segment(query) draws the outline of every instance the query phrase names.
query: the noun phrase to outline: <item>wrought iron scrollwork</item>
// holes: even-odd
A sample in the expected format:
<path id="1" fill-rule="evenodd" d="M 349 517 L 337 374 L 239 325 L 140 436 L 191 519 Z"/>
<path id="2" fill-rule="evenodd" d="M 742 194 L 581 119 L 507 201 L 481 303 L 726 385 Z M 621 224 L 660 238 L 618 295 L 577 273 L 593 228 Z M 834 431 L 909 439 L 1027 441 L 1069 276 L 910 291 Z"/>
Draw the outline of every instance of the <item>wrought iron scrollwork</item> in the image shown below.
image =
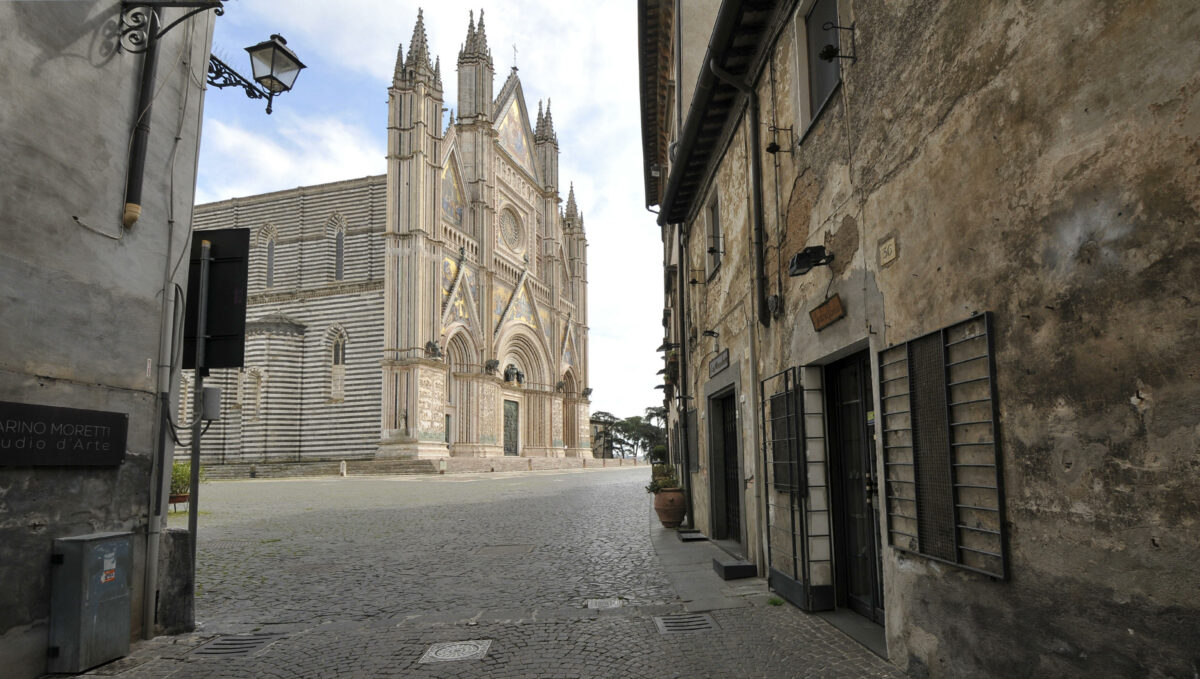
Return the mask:
<path id="1" fill-rule="evenodd" d="M 161 1 L 157 2 L 128 0 L 122 4 L 120 43 L 122 49 L 131 53 L 142 53 L 148 49 L 152 40 L 158 40 L 177 25 L 197 14 L 212 9 L 218 17 L 224 14 L 224 0 Z M 159 8 L 183 7 L 191 10 L 160 30 L 156 30 L 155 26 L 160 20 L 157 14 Z"/>

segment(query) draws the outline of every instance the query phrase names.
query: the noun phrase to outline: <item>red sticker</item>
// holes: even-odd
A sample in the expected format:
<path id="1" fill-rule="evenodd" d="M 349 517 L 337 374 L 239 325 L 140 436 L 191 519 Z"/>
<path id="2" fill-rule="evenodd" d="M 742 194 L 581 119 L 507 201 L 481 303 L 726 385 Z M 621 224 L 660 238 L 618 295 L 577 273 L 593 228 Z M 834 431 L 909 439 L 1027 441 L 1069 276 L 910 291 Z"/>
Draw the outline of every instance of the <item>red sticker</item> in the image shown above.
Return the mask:
<path id="1" fill-rule="evenodd" d="M 106 583 L 114 581 L 116 578 L 116 569 L 110 569 L 104 571 L 102 577 L 102 583 Z"/>

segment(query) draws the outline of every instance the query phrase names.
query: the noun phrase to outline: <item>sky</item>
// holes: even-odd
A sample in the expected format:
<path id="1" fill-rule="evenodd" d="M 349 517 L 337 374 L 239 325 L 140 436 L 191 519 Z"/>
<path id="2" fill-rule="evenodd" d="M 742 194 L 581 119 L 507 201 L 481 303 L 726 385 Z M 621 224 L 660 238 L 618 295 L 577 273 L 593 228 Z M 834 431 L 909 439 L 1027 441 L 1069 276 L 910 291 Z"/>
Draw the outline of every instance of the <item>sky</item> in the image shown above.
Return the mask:
<path id="1" fill-rule="evenodd" d="M 291 92 L 278 96 L 268 117 L 263 101 L 249 99 L 233 88 L 207 90 L 195 202 L 199 203 L 385 173 L 387 95 L 400 42 L 407 53 L 418 10 L 422 6 L 431 58 L 441 56 L 445 106 L 454 109 L 457 99 L 456 61 L 472 9 L 477 22 L 482 8 L 495 71 L 494 92 L 498 93 L 515 60 L 529 111 L 535 117 L 538 100 L 550 99 L 560 150 L 560 193 L 573 181 L 588 240 L 591 411 L 608 411 L 620 417 L 643 414 L 646 407 L 661 405 L 660 368 L 662 290 L 661 245 L 654 215 L 645 210 L 641 163 L 635 2 L 620 0 L 580 2 L 537 0 L 408 2 L 393 0 L 236 0 L 216 20 L 212 53 L 247 77 L 251 71 L 245 49 L 279 32 L 305 65 Z"/>

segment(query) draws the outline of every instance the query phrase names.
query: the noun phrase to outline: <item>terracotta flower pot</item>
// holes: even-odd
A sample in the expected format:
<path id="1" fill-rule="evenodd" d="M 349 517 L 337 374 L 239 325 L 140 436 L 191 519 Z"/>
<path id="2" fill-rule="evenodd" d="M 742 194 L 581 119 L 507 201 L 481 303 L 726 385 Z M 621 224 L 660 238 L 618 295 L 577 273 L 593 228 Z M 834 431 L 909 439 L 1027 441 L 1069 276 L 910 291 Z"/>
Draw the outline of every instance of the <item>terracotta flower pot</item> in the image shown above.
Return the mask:
<path id="1" fill-rule="evenodd" d="M 184 493 L 180 494 L 169 494 L 169 503 L 172 504 L 181 503 L 185 503 L 189 501 L 190 497 L 190 493 Z"/>
<path id="2" fill-rule="evenodd" d="M 686 505 L 682 488 L 667 488 L 655 493 L 653 506 L 663 526 L 667 528 L 676 528 L 682 523 L 686 510 Z"/>

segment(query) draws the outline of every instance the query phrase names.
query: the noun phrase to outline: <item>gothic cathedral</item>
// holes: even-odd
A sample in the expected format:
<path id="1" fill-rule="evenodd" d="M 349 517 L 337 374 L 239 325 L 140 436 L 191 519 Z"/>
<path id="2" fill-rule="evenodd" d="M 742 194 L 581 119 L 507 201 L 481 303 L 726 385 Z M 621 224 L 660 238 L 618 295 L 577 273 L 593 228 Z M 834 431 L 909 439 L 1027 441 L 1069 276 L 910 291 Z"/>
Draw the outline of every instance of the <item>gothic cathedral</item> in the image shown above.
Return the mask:
<path id="1" fill-rule="evenodd" d="M 477 26 L 472 15 L 458 61 L 458 105 L 445 125 L 440 60 L 431 61 L 422 16 L 418 16 L 407 54 L 400 48 L 389 93 L 387 174 L 230 200 L 196 207 L 196 229 L 245 228 L 252 230 L 245 368 L 212 372 L 205 384 L 224 387 L 226 415 L 203 440 L 205 464 L 348 459 L 521 456 L 592 457 L 589 436 L 586 238 L 572 188 L 561 207 L 557 140 L 549 104 L 541 104 L 532 123 L 515 67 L 493 97 L 494 70 L 481 11 Z"/>

